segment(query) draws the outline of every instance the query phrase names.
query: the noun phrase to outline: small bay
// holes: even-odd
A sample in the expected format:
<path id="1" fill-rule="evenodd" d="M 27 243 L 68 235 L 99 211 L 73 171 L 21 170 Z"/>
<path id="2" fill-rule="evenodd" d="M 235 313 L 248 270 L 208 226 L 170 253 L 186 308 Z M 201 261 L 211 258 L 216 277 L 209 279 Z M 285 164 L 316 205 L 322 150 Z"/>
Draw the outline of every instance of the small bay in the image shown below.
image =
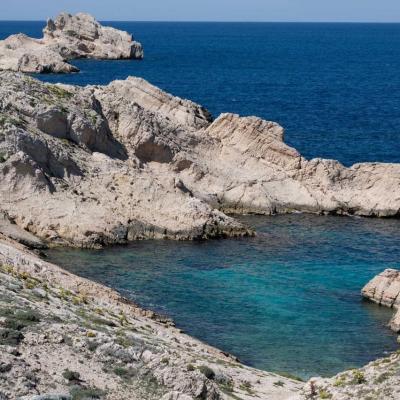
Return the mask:
<path id="1" fill-rule="evenodd" d="M 172 317 L 180 328 L 188 333 L 237 356 L 245 363 L 266 370 L 290 373 L 305 379 L 316 375 L 327 376 L 348 368 L 358 367 L 397 348 L 396 336 L 386 325 L 392 315 L 392 311 L 361 299 L 360 290 L 367 281 L 387 267 L 399 267 L 400 252 L 398 220 L 390 220 L 304 215 L 286 215 L 269 217 L 256 216 L 240 217 L 243 221 L 257 229 L 257 237 L 201 242 L 146 241 L 98 250 L 54 249 L 48 251 L 49 259 L 74 273 L 110 286 L 141 305 Z"/>

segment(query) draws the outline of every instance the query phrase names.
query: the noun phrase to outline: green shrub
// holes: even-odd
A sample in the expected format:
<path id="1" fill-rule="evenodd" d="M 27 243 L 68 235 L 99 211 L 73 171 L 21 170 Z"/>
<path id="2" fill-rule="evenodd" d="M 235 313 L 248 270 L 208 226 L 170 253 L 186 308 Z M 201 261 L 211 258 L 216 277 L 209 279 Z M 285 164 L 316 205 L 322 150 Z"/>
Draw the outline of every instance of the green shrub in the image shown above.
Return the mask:
<path id="1" fill-rule="evenodd" d="M 88 341 L 87 344 L 88 350 L 92 352 L 94 352 L 97 348 L 99 345 L 99 343 L 95 341 Z"/>
<path id="2" fill-rule="evenodd" d="M 23 340 L 24 336 L 21 332 L 15 330 L 9 329 L 4 329 L 0 330 L 0 345 L 3 345 L 16 346 Z"/>
<path id="3" fill-rule="evenodd" d="M 62 374 L 62 375 L 67 381 L 72 382 L 78 381 L 80 380 L 80 376 L 79 372 L 72 371 L 68 369 L 66 369 Z"/>
<path id="4" fill-rule="evenodd" d="M 354 370 L 356 371 L 353 371 L 353 379 L 352 383 L 357 384 L 361 384 L 366 382 L 365 376 L 363 372 L 358 370 Z"/>
<path id="5" fill-rule="evenodd" d="M 215 377 L 215 373 L 210 367 L 203 365 L 202 365 L 198 367 L 198 370 L 205 375 L 207 379 L 213 380 Z"/>
<path id="6" fill-rule="evenodd" d="M 128 379 L 136 375 L 136 370 L 129 368 L 129 369 L 118 366 L 114 368 L 113 372 L 118 376 L 124 379 Z"/>
<path id="7" fill-rule="evenodd" d="M 332 393 L 331 395 L 328 391 L 324 390 L 320 390 L 319 395 L 320 399 L 331 399 L 332 397 Z"/>
<path id="8" fill-rule="evenodd" d="M 9 372 L 12 368 L 12 365 L 11 364 L 1 363 L 0 366 L 0 373 L 5 373 Z"/>
<path id="9" fill-rule="evenodd" d="M 101 397 L 105 395 L 105 392 L 97 388 L 92 388 L 76 386 L 70 390 L 70 395 L 72 396 L 72 400 L 82 400 L 97 399 L 101 399 Z"/>

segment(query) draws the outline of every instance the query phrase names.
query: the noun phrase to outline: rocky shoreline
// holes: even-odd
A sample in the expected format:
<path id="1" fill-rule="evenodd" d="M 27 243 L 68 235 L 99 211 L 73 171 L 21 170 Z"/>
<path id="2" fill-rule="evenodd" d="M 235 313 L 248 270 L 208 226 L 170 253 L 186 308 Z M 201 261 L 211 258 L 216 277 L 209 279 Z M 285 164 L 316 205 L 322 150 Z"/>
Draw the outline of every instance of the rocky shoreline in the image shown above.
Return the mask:
<path id="1" fill-rule="evenodd" d="M 377 217 L 400 217 L 400 164 L 365 163 L 346 168 L 337 161 L 320 159 L 308 160 L 284 142 L 284 130 L 277 123 L 226 113 L 215 119 L 200 105 L 170 95 L 139 78 L 132 77 L 103 86 L 50 85 L 16 72 L 2 71 L 0 77 L 0 399 L 75 400 L 85 398 L 171 400 L 268 399 L 272 400 L 335 399 L 394 400 L 400 397 L 400 357 L 398 353 L 357 370 L 348 371 L 329 379 L 316 378 L 304 383 L 244 366 L 233 357 L 184 334 L 169 320 L 142 309 L 108 288 L 73 275 L 39 257 L 40 249 L 56 245 L 91 247 L 155 238 L 186 240 L 253 235 L 253 231 L 236 220 L 233 215 L 247 213 L 266 214 L 300 212 Z M 142 47 L 126 33 L 100 26 L 91 16 L 62 14 L 54 21 L 49 21 L 40 40 L 16 35 L 0 43 L 0 69 L 29 72 L 71 72 L 76 70 L 66 61 L 84 57 L 112 59 L 143 57 Z M 364 288 L 363 295 L 379 304 L 399 307 L 399 271 L 387 270 Z M 399 311 L 390 323 L 393 329 L 400 332 Z"/>
<path id="2" fill-rule="evenodd" d="M 27 76 L 11 72 L 0 72 L 0 212 L 12 222 L 49 244 L 85 247 L 94 247 L 148 238 L 197 239 L 251 235 L 252 231 L 233 218 L 232 214 L 265 214 L 301 212 L 387 217 L 398 217 L 400 208 L 400 164 L 364 163 L 347 168 L 336 161 L 319 159 L 307 160 L 294 149 L 284 143 L 283 128 L 276 124 L 258 118 L 224 114 L 214 120 L 208 111 L 199 105 L 167 94 L 142 79 L 131 77 L 123 81 L 115 81 L 106 86 L 88 86 L 84 87 L 46 84 Z"/>
<path id="3" fill-rule="evenodd" d="M 139 400 L 151 399 L 175 400 L 210 399 L 289 399 L 301 389 L 302 383 L 274 374 L 253 369 L 240 364 L 235 358 L 186 335 L 172 325 L 170 320 L 160 317 L 152 312 L 143 310 L 106 287 L 73 275 L 52 264 L 43 261 L 23 246 L 3 236 L 0 241 L 0 399 L 35 399 L 34 395 L 41 395 L 40 399 L 81 399 L 85 395 L 91 398 Z"/>

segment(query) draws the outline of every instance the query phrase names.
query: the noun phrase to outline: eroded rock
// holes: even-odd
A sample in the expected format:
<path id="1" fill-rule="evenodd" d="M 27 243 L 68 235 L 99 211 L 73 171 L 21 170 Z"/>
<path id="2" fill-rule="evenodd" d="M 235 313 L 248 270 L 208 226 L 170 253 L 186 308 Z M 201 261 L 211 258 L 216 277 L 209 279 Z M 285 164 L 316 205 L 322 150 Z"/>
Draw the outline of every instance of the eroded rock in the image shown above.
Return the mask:
<path id="1" fill-rule="evenodd" d="M 400 164 L 359 163 L 348 169 L 335 160 L 312 159 L 308 160 L 284 142 L 284 130 L 278 124 L 253 117 L 242 117 L 232 114 L 224 114 L 213 120 L 208 111 L 191 101 L 180 99 L 164 92 L 141 79 L 133 77 L 104 86 L 81 87 L 46 84 L 25 76 L 9 72 L 1 72 L 0 81 L 0 211 L 6 212 L 17 225 L 48 242 L 88 247 L 118 243 L 145 238 L 198 239 L 253 234 L 250 230 L 227 214 L 257 213 L 268 215 L 276 213 L 304 212 L 377 216 L 398 216 L 400 207 Z"/>
<path id="2" fill-rule="evenodd" d="M 90 15 L 82 13 L 74 15 L 62 13 L 55 20 L 49 19 L 43 31 L 43 39 L 35 39 L 22 34 L 13 35 L 0 42 L 0 70 L 7 70 L 31 73 L 64 73 L 79 72 L 78 68 L 68 63 L 70 60 L 82 58 L 107 59 L 143 59 L 143 49 L 140 43 L 136 42 L 129 33 L 109 27 L 103 27 Z"/>
<path id="3" fill-rule="evenodd" d="M 390 327 L 396 332 L 400 332 L 400 271 L 395 269 L 387 269 L 372 279 L 362 290 L 362 295 L 366 298 L 380 305 L 396 309 L 397 310 L 394 316 L 390 322 Z"/>

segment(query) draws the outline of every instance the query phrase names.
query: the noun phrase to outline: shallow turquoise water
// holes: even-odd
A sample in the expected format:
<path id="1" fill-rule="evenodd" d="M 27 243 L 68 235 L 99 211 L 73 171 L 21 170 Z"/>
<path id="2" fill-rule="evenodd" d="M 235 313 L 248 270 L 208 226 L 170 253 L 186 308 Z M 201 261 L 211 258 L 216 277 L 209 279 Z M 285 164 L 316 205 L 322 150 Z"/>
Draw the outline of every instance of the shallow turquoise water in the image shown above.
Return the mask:
<path id="1" fill-rule="evenodd" d="M 294 215 L 272 217 L 250 216 L 241 219 L 257 229 L 258 235 L 254 238 L 199 242 L 150 241 L 136 242 L 127 247 L 114 247 L 102 250 L 53 249 L 48 252 L 49 258 L 75 273 L 115 288 L 141 305 L 171 316 L 186 332 L 236 355 L 245 363 L 267 370 L 288 372 L 306 378 L 316 375 L 331 375 L 341 370 L 359 366 L 396 348 L 396 337 L 386 326 L 392 311 L 361 300 L 360 290 L 367 281 L 388 266 L 399 267 L 400 254 L 399 237 L 400 221 L 323 216 Z"/>

